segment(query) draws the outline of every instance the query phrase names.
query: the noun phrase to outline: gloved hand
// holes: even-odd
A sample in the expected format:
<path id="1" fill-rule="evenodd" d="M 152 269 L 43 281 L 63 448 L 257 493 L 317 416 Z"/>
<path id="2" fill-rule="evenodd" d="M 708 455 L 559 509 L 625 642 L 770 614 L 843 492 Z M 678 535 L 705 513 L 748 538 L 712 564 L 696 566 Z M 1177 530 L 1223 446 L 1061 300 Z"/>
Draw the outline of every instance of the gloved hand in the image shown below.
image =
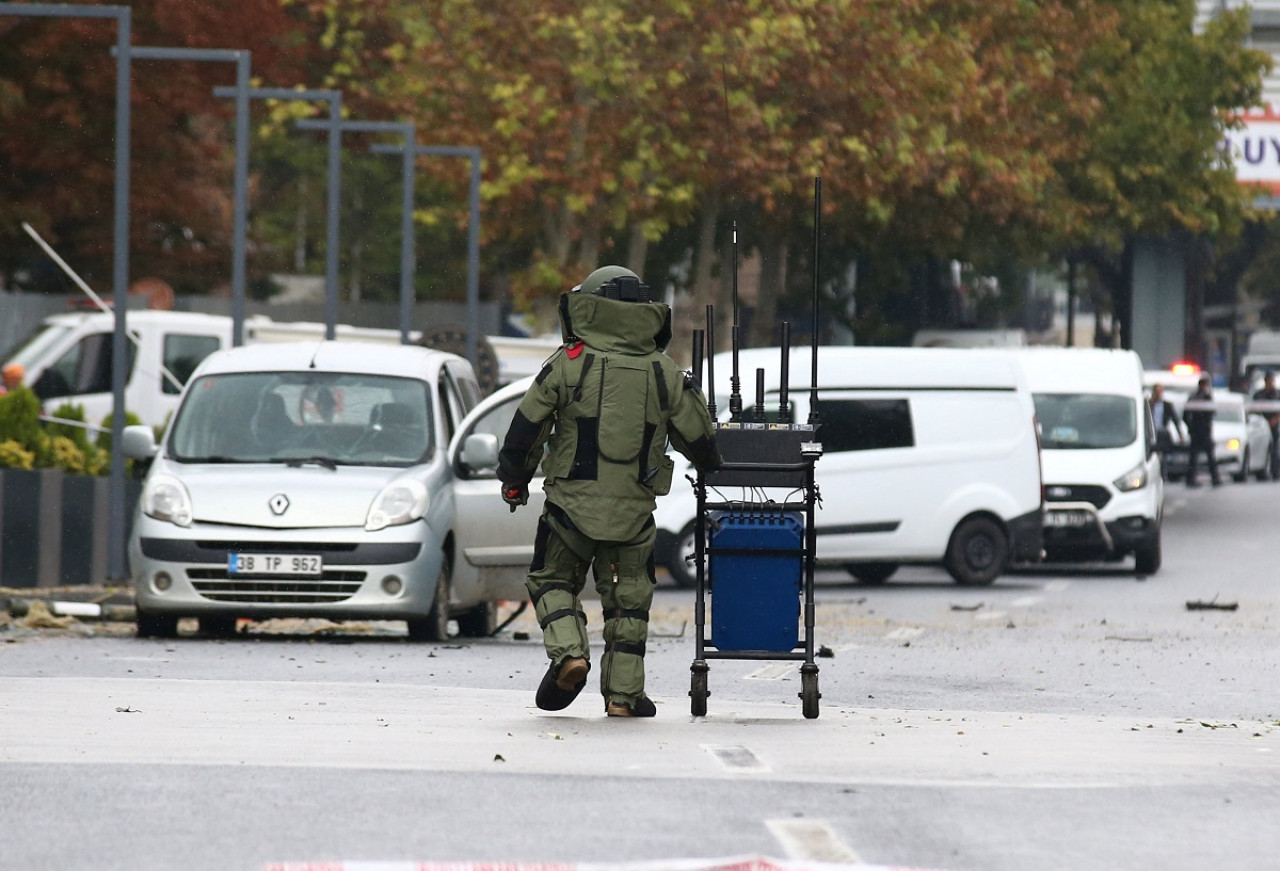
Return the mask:
<path id="1" fill-rule="evenodd" d="M 510 510 L 513 514 L 519 506 L 526 505 L 528 500 L 528 490 L 527 485 L 508 485 L 504 484 L 502 488 L 502 497 L 506 503 L 510 506 Z"/>

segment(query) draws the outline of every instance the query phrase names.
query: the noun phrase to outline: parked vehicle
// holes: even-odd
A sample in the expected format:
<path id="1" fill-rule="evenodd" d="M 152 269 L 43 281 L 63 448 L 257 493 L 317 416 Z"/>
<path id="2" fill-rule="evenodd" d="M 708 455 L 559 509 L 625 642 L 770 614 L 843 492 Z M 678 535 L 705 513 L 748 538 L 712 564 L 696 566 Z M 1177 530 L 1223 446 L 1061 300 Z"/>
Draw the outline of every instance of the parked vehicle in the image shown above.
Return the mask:
<path id="1" fill-rule="evenodd" d="M 1040 557 L 1042 532 L 1040 471 L 1032 399 L 1015 361 L 1003 352 L 983 349 L 824 347 L 819 348 L 819 405 L 823 454 L 815 469 L 822 499 L 816 521 L 818 563 L 842 566 L 864 583 L 884 582 L 904 563 L 941 563 L 960 584 L 987 584 L 995 580 L 1010 561 L 1034 561 Z M 691 564 L 696 506 L 688 466 L 679 456 L 671 494 L 659 500 L 655 518 L 658 529 L 657 557 L 679 585 L 693 585 L 695 567 Z M 740 352 L 741 383 L 755 386 L 757 370 L 763 370 L 764 418 L 776 421 L 781 397 L 779 349 L 754 349 Z M 811 351 L 792 350 L 787 413 L 798 423 L 809 418 Z M 716 404 L 720 420 L 728 420 L 732 355 L 720 354 L 714 360 Z M 723 492 L 717 498 L 760 501 L 766 494 Z M 742 418 L 749 421 L 754 413 L 754 393 L 749 387 Z"/>
<path id="2" fill-rule="evenodd" d="M 1216 389 L 1213 393 L 1214 416 L 1212 424 L 1215 458 L 1221 474 L 1230 476 L 1237 482 L 1244 483 L 1252 473 L 1258 480 L 1269 480 L 1271 476 L 1271 454 L 1272 432 L 1264 415 L 1247 411 L 1249 401 L 1243 394 Z M 1166 450 L 1164 457 L 1166 478 L 1177 481 L 1185 477 L 1189 459 L 1188 445 L 1184 443 Z M 1181 416 L 1188 398 L 1187 392 L 1166 387 L 1165 396 Z"/>
<path id="3" fill-rule="evenodd" d="M 483 583 L 483 569 L 465 556 L 477 537 L 492 545 L 528 545 L 532 536 L 504 537 L 504 527 L 491 521 L 499 498 L 495 487 L 485 505 L 455 492 L 469 472 L 455 436 L 472 426 L 465 417 L 481 398 L 471 365 L 456 355 L 417 347 L 315 341 L 241 347 L 212 354 L 199 365 L 159 448 L 149 426 L 125 428 L 125 455 L 149 463 L 129 545 L 140 636 L 172 636 L 181 617 L 197 617 L 202 632 L 232 632 L 237 618 L 304 617 L 405 620 L 413 639 L 441 640 L 454 619 L 462 635 L 485 635 L 493 628 L 498 600 Z"/>
<path id="4" fill-rule="evenodd" d="M 83 406 L 88 422 L 98 424 L 112 409 L 113 312 L 79 312 L 49 316 L 28 338 L 9 353 L 3 364 L 18 363 L 24 368 L 23 382 L 42 399 L 46 413 L 69 401 Z M 125 392 L 125 408 L 151 426 L 162 426 L 175 409 L 183 386 L 201 361 L 214 352 L 232 346 L 232 319 L 228 316 L 144 309 L 127 312 L 127 330 L 131 335 Z M 499 385 L 537 372 L 542 361 L 559 346 L 558 340 L 481 337 L 496 358 L 497 371 L 493 381 Z M 258 314 L 244 320 L 244 345 L 324 339 L 325 324 L 309 322 L 279 322 Z M 393 346 L 401 343 L 400 330 L 365 328 L 335 325 L 335 339 Z M 448 350 L 460 350 L 463 337 L 451 335 Z M 422 332 L 412 331 L 409 338 L 416 342 L 423 338 Z"/>
<path id="5" fill-rule="evenodd" d="M 1005 352 L 1019 359 L 1033 395 L 1040 428 L 1046 501 L 1044 543 L 1047 559 L 1063 561 L 1117 560 L 1133 553 L 1137 572 L 1149 574 L 1160 569 L 1163 481 L 1153 425 L 1143 389 L 1143 369 L 1137 353 L 1125 350 L 1032 347 Z"/>

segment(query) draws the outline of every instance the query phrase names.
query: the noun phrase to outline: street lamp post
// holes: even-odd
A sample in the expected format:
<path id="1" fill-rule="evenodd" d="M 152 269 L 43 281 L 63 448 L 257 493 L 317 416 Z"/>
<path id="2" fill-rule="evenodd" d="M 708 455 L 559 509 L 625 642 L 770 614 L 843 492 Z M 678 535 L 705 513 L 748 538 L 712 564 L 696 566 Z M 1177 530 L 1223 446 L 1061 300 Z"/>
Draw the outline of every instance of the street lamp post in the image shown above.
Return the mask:
<path id="1" fill-rule="evenodd" d="M 413 151 L 415 128 L 411 122 L 381 122 L 331 119 L 327 121 L 309 120 L 298 121 L 296 125 L 301 130 L 328 130 L 331 142 L 344 131 L 357 132 L 397 132 L 402 134 L 405 146 L 399 150 L 402 154 L 402 233 L 399 301 L 399 318 L 402 344 L 408 344 L 414 298 L 414 273 L 415 265 L 413 211 L 415 184 L 415 156 Z"/>
<path id="2" fill-rule="evenodd" d="M 235 346 L 242 345 L 246 290 L 246 265 L 249 93 L 251 52 L 247 50 L 206 49 L 142 46 L 131 49 L 134 59 L 147 59 L 204 62 L 232 62 L 236 64 L 236 82 L 234 94 L 236 100 L 234 190 L 234 203 L 232 261 L 232 341 Z"/>
<path id="3" fill-rule="evenodd" d="M 326 223 L 326 295 L 325 338 L 333 340 L 337 318 L 340 194 L 341 165 L 340 160 L 340 143 L 336 125 L 341 120 L 342 104 L 342 91 L 325 89 L 251 88 L 246 90 L 249 98 L 289 101 L 327 101 L 329 105 L 329 126 L 333 128 L 330 133 L 328 144 L 328 165 Z M 213 94 L 220 97 L 239 97 L 241 88 L 216 87 Z"/>
<path id="4" fill-rule="evenodd" d="M 474 367 L 478 364 L 478 338 L 480 331 L 478 282 L 479 264 L 480 204 L 479 197 L 482 150 L 477 147 L 449 146 L 413 146 L 414 155 L 462 156 L 470 159 L 468 258 L 467 311 L 467 337 L 466 344 L 467 356 Z M 372 149 L 375 153 L 397 153 L 407 146 L 375 145 Z"/>
<path id="5" fill-rule="evenodd" d="M 126 552 L 127 513 L 122 445 L 126 414 L 124 393 L 127 376 L 127 353 L 126 320 L 129 260 L 130 117 L 132 10 L 127 6 L 101 6 L 30 3 L 0 3 L 0 16 L 71 18 L 113 18 L 117 28 L 116 58 L 117 63 L 115 111 L 113 283 L 114 323 L 112 343 L 112 452 L 109 478 L 108 571 L 111 581 L 127 578 Z"/>

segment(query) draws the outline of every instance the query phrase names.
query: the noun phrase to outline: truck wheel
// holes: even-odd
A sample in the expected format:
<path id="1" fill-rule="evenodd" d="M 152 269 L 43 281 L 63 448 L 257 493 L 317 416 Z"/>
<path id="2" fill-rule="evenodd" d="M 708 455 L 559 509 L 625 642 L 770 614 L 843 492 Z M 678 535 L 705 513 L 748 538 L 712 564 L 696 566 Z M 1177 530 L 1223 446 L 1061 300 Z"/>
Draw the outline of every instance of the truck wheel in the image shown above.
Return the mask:
<path id="1" fill-rule="evenodd" d="M 147 614 L 139 612 L 136 618 L 136 635 L 140 638 L 173 638 L 177 637 L 178 618 L 170 616 Z"/>
<path id="2" fill-rule="evenodd" d="M 1154 534 L 1146 544 L 1135 552 L 1135 571 L 1139 574 L 1148 575 L 1155 574 L 1160 569 L 1162 561 L 1161 538 L 1160 527 L 1157 526 Z"/>
<path id="3" fill-rule="evenodd" d="M 898 564 L 890 562 L 866 562 L 864 563 L 850 563 L 845 565 L 846 571 L 859 582 L 865 584 L 879 584 L 884 582 L 898 570 Z"/>
<path id="4" fill-rule="evenodd" d="M 448 639 L 450 583 L 450 563 L 447 554 L 442 557 L 440 569 L 437 577 L 435 593 L 430 611 L 425 618 L 411 618 L 406 621 L 410 640 L 440 642 Z"/>
<path id="5" fill-rule="evenodd" d="M 944 560 L 946 569 L 958 583 L 966 585 L 984 585 L 992 583 L 1003 570 L 1007 562 L 1009 549 L 1007 538 L 1000 525 L 988 517 L 977 516 L 967 518 L 960 523 L 953 532 Z"/>
<path id="6" fill-rule="evenodd" d="M 676 586 L 682 588 L 693 588 L 696 584 L 696 568 L 692 558 L 695 540 L 695 521 L 692 521 L 684 527 L 676 538 L 673 546 L 666 556 L 665 564 L 669 571 Z M 686 554 L 690 557 L 687 561 Z"/>

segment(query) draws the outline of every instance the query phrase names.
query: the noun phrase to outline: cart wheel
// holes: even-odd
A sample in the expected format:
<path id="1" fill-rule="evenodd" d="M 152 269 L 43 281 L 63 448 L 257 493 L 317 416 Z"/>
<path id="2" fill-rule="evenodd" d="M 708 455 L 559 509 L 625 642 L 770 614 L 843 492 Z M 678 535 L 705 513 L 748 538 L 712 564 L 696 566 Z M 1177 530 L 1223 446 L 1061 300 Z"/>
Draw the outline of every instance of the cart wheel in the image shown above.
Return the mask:
<path id="1" fill-rule="evenodd" d="M 816 671 L 810 672 L 802 672 L 802 691 L 800 695 L 802 702 L 803 716 L 807 719 L 816 719 L 819 714 L 819 701 L 821 694 L 818 689 L 818 675 Z"/>
<path id="2" fill-rule="evenodd" d="M 691 700 L 691 716 L 702 717 L 707 715 L 707 699 L 709 695 L 707 669 L 704 664 L 700 669 L 696 664 L 691 670 L 691 689 L 689 693 Z"/>

